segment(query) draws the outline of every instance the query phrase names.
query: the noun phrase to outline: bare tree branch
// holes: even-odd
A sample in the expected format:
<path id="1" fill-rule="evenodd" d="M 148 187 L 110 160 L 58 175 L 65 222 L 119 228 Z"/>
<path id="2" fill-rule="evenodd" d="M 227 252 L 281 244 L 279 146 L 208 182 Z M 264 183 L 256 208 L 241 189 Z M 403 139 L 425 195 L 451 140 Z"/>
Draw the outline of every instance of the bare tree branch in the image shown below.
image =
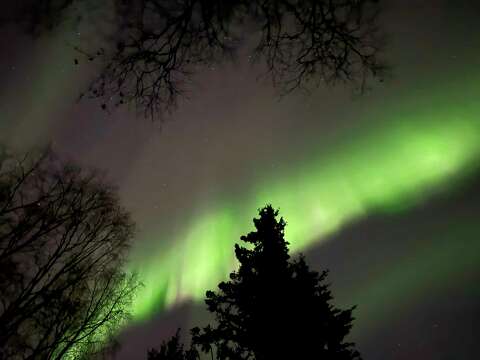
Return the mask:
<path id="1" fill-rule="evenodd" d="M 73 165 L 64 165 L 47 152 L 37 156 L 30 154 L 19 160 L 13 157 L 4 157 L 0 164 L 0 284 L 1 291 L 0 320 L 0 358 L 23 359 L 35 359 L 39 358 L 62 359 L 95 351 L 110 338 L 121 323 L 128 319 L 130 302 L 139 284 L 134 275 L 124 273 L 122 268 L 133 232 L 133 224 L 128 215 L 119 205 L 114 190 L 101 182 L 96 173 L 83 171 Z"/>
<path id="2" fill-rule="evenodd" d="M 361 90 L 365 89 L 366 81 L 370 77 L 382 79 L 386 67 L 381 58 L 382 43 L 377 23 L 379 8 L 376 0 L 174 0 L 113 0 L 114 28 L 113 34 L 105 39 L 105 46 L 98 50 L 78 49 L 80 58 L 102 61 L 102 71 L 82 96 L 102 100 L 102 108 L 106 109 L 130 103 L 151 117 L 173 109 L 179 97 L 185 96 L 192 81 L 192 76 L 201 70 L 235 57 L 235 51 L 241 44 L 242 40 L 257 41 L 253 51 L 253 58 L 266 64 L 267 74 L 283 95 L 299 89 L 307 89 L 324 84 L 332 85 L 341 82 L 352 83 Z M 66 12 L 78 3 L 86 4 L 93 0 L 37 0 L 35 9 L 40 7 L 55 20 L 44 20 L 39 23 L 57 23 Z M 101 17 L 101 21 L 111 21 Z"/>
<path id="3" fill-rule="evenodd" d="M 360 87 L 363 91 L 368 76 L 382 76 L 386 66 L 379 61 L 379 54 L 381 42 L 378 36 L 377 21 L 378 11 L 369 0 L 328 0 L 324 1 L 312 0 L 270 0 L 252 6 L 261 27 L 260 41 L 255 50 L 256 59 L 264 59 L 275 86 L 281 87 L 284 94 L 307 86 L 312 82 L 316 84 L 332 84 L 340 81 L 349 82 L 360 81 Z"/>

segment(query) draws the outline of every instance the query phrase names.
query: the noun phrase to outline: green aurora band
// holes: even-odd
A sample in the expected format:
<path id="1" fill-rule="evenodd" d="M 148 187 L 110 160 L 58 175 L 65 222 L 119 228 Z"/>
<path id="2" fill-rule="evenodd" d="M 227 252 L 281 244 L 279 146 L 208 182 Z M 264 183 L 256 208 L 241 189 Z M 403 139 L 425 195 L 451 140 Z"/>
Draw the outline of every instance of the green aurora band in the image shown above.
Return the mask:
<path id="1" fill-rule="evenodd" d="M 200 210 L 183 233 L 176 234 L 168 244 L 157 234 L 152 234 L 152 238 L 158 238 L 156 250 L 142 255 L 140 261 L 133 261 L 129 266 L 131 270 L 138 271 L 144 285 L 133 304 L 134 321 L 146 320 L 173 305 L 189 299 L 200 300 L 207 289 L 213 289 L 235 266 L 233 244 L 251 228 L 251 221 L 256 209 L 269 202 L 280 209 L 288 223 L 286 235 L 293 251 L 302 251 L 325 240 L 338 230 L 373 213 L 402 211 L 416 205 L 437 192 L 453 188 L 478 166 L 480 158 L 480 128 L 478 98 L 480 88 L 473 78 L 466 85 L 464 81 L 448 85 L 448 92 L 442 82 L 442 94 L 415 94 L 402 98 L 400 104 L 387 106 L 377 115 L 368 114 L 363 116 L 378 118 L 378 126 L 368 126 L 356 131 L 344 141 L 336 141 L 333 146 L 314 149 L 301 163 L 292 165 L 286 172 L 267 175 L 247 193 L 223 199 L 210 208 Z M 403 259 L 393 266 L 388 265 L 377 279 L 377 284 L 358 284 L 351 297 L 360 305 L 360 317 L 355 328 L 361 330 L 373 325 L 367 318 L 380 318 L 379 309 L 385 313 L 397 312 L 403 304 L 397 300 L 403 293 L 404 303 L 413 300 L 404 297 L 406 293 L 428 291 L 424 285 L 439 277 L 452 276 L 480 261 L 479 245 L 476 239 L 477 223 L 457 225 L 458 229 L 465 228 L 476 235 L 463 236 L 454 229 L 451 235 L 461 239 L 453 247 L 444 240 L 438 248 L 423 247 L 414 257 L 414 261 Z M 76 90 L 70 85 L 84 76 L 71 70 L 59 78 L 52 73 L 51 59 L 68 59 L 63 62 L 68 63 L 76 55 L 65 50 L 65 40 L 61 35 L 46 46 L 39 46 L 44 56 L 36 60 L 34 69 L 35 79 L 26 81 L 19 86 L 19 91 L 4 94 L 4 106 L 18 107 L 16 93 L 24 93 L 22 110 L 9 137 L 16 139 L 20 134 L 31 133 L 33 138 L 40 132 L 48 132 L 54 124 L 48 123 L 59 95 L 74 99 Z M 76 347 L 65 358 L 76 358 L 84 349 Z M 100 341 L 110 336 L 101 331 L 96 336 Z M 34 118 L 38 128 L 32 132 L 30 118 Z M 443 270 L 441 274 L 429 272 L 432 267 Z M 418 278 L 418 271 L 423 271 L 426 275 Z M 429 90 L 436 86 L 429 84 Z M 47 83 L 49 91 L 44 91 Z"/>
<path id="2" fill-rule="evenodd" d="M 377 126 L 365 127 L 357 131 L 344 142 L 340 142 L 294 166 L 286 173 L 272 175 L 240 198 L 225 199 L 215 207 L 200 212 L 184 233 L 180 234 L 166 247 L 160 238 L 158 252 L 152 251 L 142 257 L 141 264 L 132 263 L 130 267 L 140 273 L 144 286 L 138 295 L 133 310 L 135 321 L 144 320 L 170 306 L 189 299 L 199 300 L 235 267 L 233 244 L 251 228 L 250 222 L 256 209 L 269 202 L 280 209 L 281 214 L 287 221 L 286 236 L 292 250 L 296 252 L 319 243 L 338 230 L 373 213 L 402 211 L 416 205 L 438 192 L 450 189 L 476 169 L 480 156 L 480 123 L 478 119 L 478 107 L 475 103 L 478 87 L 464 87 L 462 92 L 452 93 L 449 98 L 430 95 L 423 104 L 411 96 L 412 101 L 389 107 L 388 121 L 377 122 Z"/>

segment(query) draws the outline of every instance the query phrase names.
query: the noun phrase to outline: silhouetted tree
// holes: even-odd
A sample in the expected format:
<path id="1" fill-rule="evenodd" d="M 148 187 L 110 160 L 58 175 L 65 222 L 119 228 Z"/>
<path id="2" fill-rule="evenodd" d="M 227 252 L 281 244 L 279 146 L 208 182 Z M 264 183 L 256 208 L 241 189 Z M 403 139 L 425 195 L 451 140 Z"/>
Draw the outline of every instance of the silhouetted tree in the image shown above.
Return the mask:
<path id="1" fill-rule="evenodd" d="M 184 350 L 184 345 L 180 341 L 179 330 L 175 335 L 166 342 L 164 341 L 161 346 L 159 351 L 155 349 L 151 349 L 148 353 L 147 360 L 198 360 L 199 356 L 198 352 L 193 348 L 188 350 Z"/>
<path id="2" fill-rule="evenodd" d="M 264 61 L 275 85 L 279 86 L 284 94 L 300 88 L 307 88 L 309 84 L 333 84 L 338 81 L 355 82 L 362 89 L 368 76 L 382 76 L 384 66 L 379 58 L 380 43 L 377 28 L 378 7 L 375 0 L 141 0 L 113 0 L 117 31 L 108 38 L 105 48 L 95 52 L 81 51 L 89 60 L 99 58 L 104 60 L 104 69 L 85 94 L 90 97 L 106 99 L 102 107 L 132 103 L 152 115 L 170 108 L 198 70 L 232 57 L 241 42 L 254 43 L 253 59 Z M 75 4 L 86 4 L 93 0 L 34 0 L 32 22 L 48 27 L 59 22 L 62 13 Z"/>
<path id="3" fill-rule="evenodd" d="M 4 152 L 0 159 L 0 359 L 48 359 L 83 358 L 97 352 L 117 330 L 119 325 L 129 317 L 129 306 L 138 283 L 134 275 L 123 272 L 122 268 L 132 235 L 133 225 L 128 214 L 119 206 L 114 190 L 103 183 L 95 173 L 83 171 L 72 165 L 64 164 L 48 152 L 37 155 L 28 154 L 20 159 Z"/>
<path id="4" fill-rule="evenodd" d="M 340 310 L 332 304 L 332 296 L 328 286 L 325 282 L 326 272 L 320 274 L 310 269 L 302 256 L 292 261 L 289 256 L 288 245 L 284 238 L 285 221 L 276 219 L 278 213 L 271 206 L 267 206 L 259 211 L 260 217 L 253 220 L 257 230 L 241 238 L 246 243 L 246 247 L 235 245 L 236 257 L 239 263 L 238 271 L 232 272 L 229 281 L 220 283 L 217 292 L 207 291 L 206 302 L 208 309 L 215 317 L 215 323 L 202 329 L 196 328 L 192 329 L 193 343 L 206 353 L 210 353 L 218 359 L 253 359 L 257 360 L 272 359 L 311 359 L 342 360 L 359 359 L 359 354 L 354 348 L 354 344 L 344 341 L 352 326 L 352 309 Z"/>

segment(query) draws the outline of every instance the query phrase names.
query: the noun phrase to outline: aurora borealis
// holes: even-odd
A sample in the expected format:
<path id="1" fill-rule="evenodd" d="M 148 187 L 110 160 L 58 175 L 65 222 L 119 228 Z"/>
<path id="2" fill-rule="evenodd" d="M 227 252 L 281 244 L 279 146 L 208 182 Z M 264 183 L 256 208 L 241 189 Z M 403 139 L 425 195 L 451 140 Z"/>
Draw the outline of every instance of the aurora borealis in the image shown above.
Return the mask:
<path id="1" fill-rule="evenodd" d="M 317 90 L 306 96 L 296 94 L 279 101 L 270 84 L 257 81 L 258 73 L 242 62 L 199 74 L 200 84 L 162 125 L 137 118 L 131 108 L 104 113 L 95 102 L 75 100 L 96 69 L 92 66 L 76 68 L 70 60 L 76 56 L 70 45 L 84 36 L 65 29 L 34 42 L 18 36 L 10 29 L 0 45 L 7 50 L 0 57 L 0 76 L 4 84 L 0 93 L 0 140 L 20 148 L 50 143 L 61 156 L 101 170 L 118 187 L 121 201 L 139 223 L 128 269 L 138 271 L 144 285 L 133 306 L 134 318 L 119 334 L 122 347 L 117 359 L 124 360 L 144 355 L 148 347 L 157 346 L 178 327 L 188 328 L 204 317 L 202 300 L 205 290 L 213 288 L 235 267 L 233 245 L 252 228 L 252 220 L 258 208 L 270 202 L 287 221 L 286 236 L 294 252 L 304 252 L 315 269 L 329 268 L 335 298 L 344 306 L 356 305 L 353 337 L 365 359 L 386 359 L 473 358 L 479 294 L 476 283 L 480 274 L 479 224 L 480 108 L 479 36 L 471 30 L 476 26 L 479 7 L 471 1 L 414 1 L 408 8 L 399 0 L 387 0 L 383 23 L 387 33 L 387 57 L 392 66 L 393 76 L 361 96 L 354 95 L 345 87 Z"/>
<path id="2" fill-rule="evenodd" d="M 480 123 L 476 119 L 473 99 L 465 104 L 443 105 L 433 102 L 429 105 L 430 111 L 417 108 L 417 113 L 393 116 L 386 126 L 366 130 L 344 145 L 340 144 L 326 156 L 318 157 L 313 156 L 303 164 L 292 167 L 290 172 L 265 180 L 247 196 L 239 196 L 240 200 L 225 200 L 218 208 L 196 218 L 178 238 L 171 249 L 161 249 L 158 256 L 152 255 L 144 263 L 140 269 L 145 286 L 135 306 L 135 314 L 141 319 L 167 306 L 189 298 L 201 299 L 207 289 L 212 288 L 233 269 L 233 245 L 248 225 L 239 223 L 235 219 L 248 219 L 253 210 L 266 203 L 271 203 L 280 208 L 282 214 L 288 221 L 286 235 L 293 251 L 304 251 L 351 222 L 376 212 L 389 212 L 408 209 L 439 191 L 457 183 L 477 165 L 480 158 Z"/>

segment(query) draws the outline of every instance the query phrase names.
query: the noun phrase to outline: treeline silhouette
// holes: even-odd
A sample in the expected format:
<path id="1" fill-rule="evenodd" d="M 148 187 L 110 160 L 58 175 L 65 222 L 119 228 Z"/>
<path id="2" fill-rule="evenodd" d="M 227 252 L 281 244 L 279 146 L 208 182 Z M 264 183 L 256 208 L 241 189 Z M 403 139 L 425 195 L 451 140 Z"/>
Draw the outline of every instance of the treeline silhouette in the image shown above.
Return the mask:
<path id="1" fill-rule="evenodd" d="M 100 3 L 94 0 L 22 0 L 17 7 L 16 14 L 11 17 L 24 25 L 33 33 L 41 33 L 58 25 L 65 17 L 79 22 L 89 13 L 110 5 L 109 16 L 98 16 L 96 22 L 110 22 L 112 30 L 103 42 L 104 46 L 97 49 L 79 49 L 79 57 L 75 62 L 99 60 L 102 64 L 102 71 L 84 95 L 91 98 L 103 98 L 103 108 L 133 103 L 148 115 L 153 116 L 171 108 L 188 88 L 194 74 L 226 60 L 239 58 L 237 50 L 244 44 L 251 48 L 251 61 L 262 63 L 266 72 L 283 95 L 298 89 L 309 89 L 320 84 L 334 84 L 338 82 L 354 83 L 356 88 L 363 89 L 369 77 L 382 78 L 386 67 L 380 56 L 382 43 L 377 20 L 380 9 L 376 0 L 139 0 L 116 0 Z"/>
<path id="2" fill-rule="evenodd" d="M 115 336 L 130 318 L 131 303 L 140 284 L 136 276 L 122 270 L 135 228 L 129 215 L 119 204 L 113 188 L 106 184 L 96 172 L 83 170 L 74 165 L 60 161 L 50 150 L 17 156 L 4 149 L 0 154 L 0 359 L 79 359 L 104 358 L 116 350 Z M 301 359 L 314 358 L 330 360 L 360 359 L 356 347 L 345 339 L 353 325 L 352 308 L 344 310 L 334 307 L 329 286 L 325 282 L 327 272 L 318 273 L 310 269 L 302 255 L 291 259 L 284 235 L 285 223 L 272 206 L 268 205 L 259 210 L 259 217 L 254 219 L 255 231 L 241 237 L 244 245 L 235 245 L 235 254 L 239 265 L 237 270 L 231 273 L 228 281 L 221 282 L 216 291 L 207 291 L 205 303 L 214 320 L 206 326 L 192 328 L 188 348 L 181 341 L 179 332 L 157 349 L 148 350 L 147 360 L 191 360 L 206 357 L 219 360 L 244 359 Z"/>
<path id="3" fill-rule="evenodd" d="M 61 161 L 50 150 L 17 156 L 4 149 L 0 154 L 0 359 L 40 359 L 91 358 L 94 354 L 107 352 L 114 343 L 109 343 L 122 324 L 129 319 L 129 306 L 136 289 L 139 285 L 135 275 L 125 273 L 122 269 L 133 233 L 133 224 L 127 212 L 120 207 L 114 189 L 103 182 L 98 174 Z"/>
<path id="4" fill-rule="evenodd" d="M 235 252 L 239 265 L 238 270 L 231 273 L 229 281 L 219 283 L 217 291 L 207 291 L 205 300 L 208 310 L 214 317 L 213 322 L 205 327 L 191 329 L 191 345 L 186 350 L 180 339 L 179 332 L 168 341 L 164 341 L 158 350 L 154 349 L 150 350 L 147 355 L 148 360 L 191 360 L 203 358 L 222 360 L 241 360 L 312 359 L 339 360 L 360 359 L 359 352 L 355 349 L 355 345 L 345 340 L 351 328 L 353 320 L 352 314 L 353 308 L 342 310 L 332 305 L 332 296 L 329 285 L 325 283 L 327 272 L 318 273 L 311 270 L 301 255 L 294 259 L 290 258 L 288 244 L 284 238 L 285 221 L 281 218 L 277 220 L 278 212 L 269 205 L 259 211 L 259 218 L 253 219 L 256 230 L 241 238 L 246 246 L 235 245 Z"/>

